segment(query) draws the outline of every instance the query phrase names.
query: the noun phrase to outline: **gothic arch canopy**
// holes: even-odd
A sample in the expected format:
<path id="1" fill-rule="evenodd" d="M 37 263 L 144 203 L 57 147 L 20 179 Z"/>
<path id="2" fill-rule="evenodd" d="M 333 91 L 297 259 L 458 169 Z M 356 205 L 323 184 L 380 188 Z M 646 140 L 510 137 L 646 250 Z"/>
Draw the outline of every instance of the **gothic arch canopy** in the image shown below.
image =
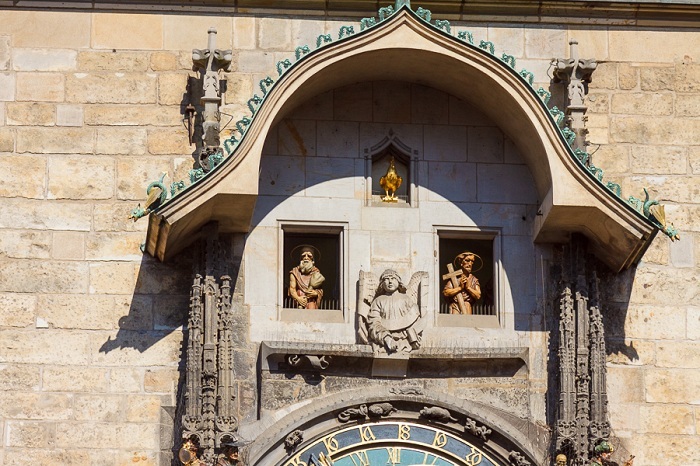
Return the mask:
<path id="1" fill-rule="evenodd" d="M 207 176 L 162 206 L 150 216 L 146 251 L 162 260 L 167 260 L 192 242 L 203 225 L 216 220 L 223 232 L 249 232 L 258 190 L 258 175 L 264 141 L 271 128 L 293 109 L 317 94 L 356 82 L 382 80 L 399 80 L 426 85 L 453 95 L 469 103 L 492 119 L 516 145 L 532 173 L 540 203 L 531 238 L 538 242 L 566 242 L 572 232 L 584 233 L 591 241 L 593 252 L 614 270 L 622 270 L 639 260 L 657 231 L 651 223 L 601 184 L 575 160 L 544 104 L 522 78 L 502 61 L 483 50 L 468 46 L 451 35 L 431 27 L 406 6 L 379 25 L 310 53 L 285 73 L 268 93 L 241 141 L 229 157 Z"/>

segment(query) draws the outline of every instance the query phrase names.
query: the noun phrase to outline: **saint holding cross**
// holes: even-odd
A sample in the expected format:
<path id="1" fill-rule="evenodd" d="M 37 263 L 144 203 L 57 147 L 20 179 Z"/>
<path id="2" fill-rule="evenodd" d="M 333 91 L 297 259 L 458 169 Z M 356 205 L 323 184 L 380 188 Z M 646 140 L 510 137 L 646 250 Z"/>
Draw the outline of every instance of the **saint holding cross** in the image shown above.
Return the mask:
<path id="1" fill-rule="evenodd" d="M 443 294 L 447 299 L 451 300 L 450 309 L 451 314 L 471 315 L 473 304 L 481 298 L 481 290 L 479 281 L 472 273 L 474 263 L 477 257 L 483 263 L 481 257 L 474 253 L 469 251 L 465 251 L 456 256 L 453 263 L 460 266 L 460 270 L 454 270 L 453 264 L 448 264 L 447 267 L 449 273 L 442 276 L 443 279 L 448 281 L 443 289 Z"/>

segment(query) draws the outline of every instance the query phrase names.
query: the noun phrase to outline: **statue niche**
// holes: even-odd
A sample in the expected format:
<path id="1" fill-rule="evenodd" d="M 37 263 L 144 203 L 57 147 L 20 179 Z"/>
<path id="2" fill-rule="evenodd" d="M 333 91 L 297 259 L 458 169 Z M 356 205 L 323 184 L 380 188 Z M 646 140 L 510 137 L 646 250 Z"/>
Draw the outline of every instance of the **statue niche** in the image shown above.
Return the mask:
<path id="1" fill-rule="evenodd" d="M 359 337 L 362 342 L 371 344 L 376 354 L 406 354 L 421 347 L 422 334 L 426 325 L 424 305 L 427 299 L 428 272 L 415 272 L 405 287 L 397 272 L 391 269 L 386 269 L 379 278 L 371 272 L 360 271 L 360 287 L 358 301 Z"/>

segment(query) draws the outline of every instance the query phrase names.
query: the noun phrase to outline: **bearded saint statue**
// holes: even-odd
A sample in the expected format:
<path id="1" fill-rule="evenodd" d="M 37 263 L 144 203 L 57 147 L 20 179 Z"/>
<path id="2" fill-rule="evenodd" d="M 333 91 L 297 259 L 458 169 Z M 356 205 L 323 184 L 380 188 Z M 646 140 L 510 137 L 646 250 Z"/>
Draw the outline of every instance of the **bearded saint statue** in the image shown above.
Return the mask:
<path id="1" fill-rule="evenodd" d="M 299 265 L 295 267 L 290 271 L 290 275 L 288 293 L 295 301 L 298 309 L 319 309 L 323 294 L 321 287 L 325 279 L 316 266 L 315 268 L 315 257 L 319 256 L 318 250 L 314 247 L 309 245 L 303 245 L 299 248 L 300 258 Z"/>

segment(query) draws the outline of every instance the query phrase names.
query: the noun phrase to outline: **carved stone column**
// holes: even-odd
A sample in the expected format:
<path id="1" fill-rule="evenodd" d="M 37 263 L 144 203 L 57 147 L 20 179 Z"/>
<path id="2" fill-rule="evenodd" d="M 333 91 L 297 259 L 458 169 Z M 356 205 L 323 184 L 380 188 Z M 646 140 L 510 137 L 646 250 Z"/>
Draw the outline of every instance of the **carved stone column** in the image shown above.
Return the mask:
<path id="1" fill-rule="evenodd" d="M 598 287 L 599 283 L 594 260 L 587 254 L 586 239 L 576 238 L 564 250 L 561 260 L 559 338 L 559 390 L 558 416 L 555 432 L 557 451 L 565 453 L 573 465 L 579 466 L 588 465 L 591 449 L 602 439 L 607 439 L 610 434 L 607 405 L 604 331 L 601 314 Z"/>
<path id="2" fill-rule="evenodd" d="M 188 332 L 184 412 L 182 419 L 183 439 L 192 441 L 197 447 L 197 456 L 207 466 L 213 465 L 223 443 L 236 441 L 237 421 L 234 408 L 233 372 L 231 279 L 227 274 L 217 278 L 226 267 L 226 252 L 219 239 L 216 223 L 203 228 L 202 252 L 199 268 L 203 273 L 195 273 L 191 293 Z"/>

